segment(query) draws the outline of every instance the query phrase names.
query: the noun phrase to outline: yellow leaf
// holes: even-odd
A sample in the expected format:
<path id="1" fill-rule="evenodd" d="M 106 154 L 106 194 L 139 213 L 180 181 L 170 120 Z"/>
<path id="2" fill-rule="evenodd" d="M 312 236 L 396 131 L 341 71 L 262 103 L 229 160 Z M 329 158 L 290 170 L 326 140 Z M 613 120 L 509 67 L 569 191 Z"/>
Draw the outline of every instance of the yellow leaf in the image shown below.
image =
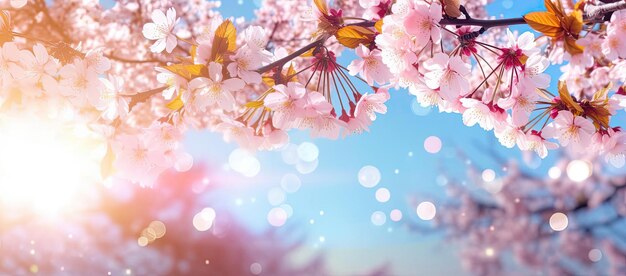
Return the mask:
<path id="1" fill-rule="evenodd" d="M 599 130 L 601 127 L 605 128 L 609 128 L 609 123 L 611 114 L 607 108 L 608 100 L 608 92 L 612 86 L 610 82 L 607 86 L 595 92 L 592 98 L 591 104 L 591 108 L 585 110 L 585 114 L 594 120 L 594 124 Z"/>
<path id="2" fill-rule="evenodd" d="M 564 49 L 573 56 L 579 54 L 583 53 L 583 47 L 578 45 L 576 42 L 576 39 L 573 38 L 569 36 L 566 36 L 564 40 Z"/>
<path id="3" fill-rule="evenodd" d="M 377 33 L 382 33 L 383 21 L 381 18 L 380 20 L 378 20 L 375 24 L 375 29 L 379 32 Z"/>
<path id="4" fill-rule="evenodd" d="M 574 5 L 574 9 L 577 10 L 584 10 L 584 5 L 585 7 L 586 1 L 584 0 L 580 0 Z"/>
<path id="5" fill-rule="evenodd" d="M 245 105 L 245 107 L 252 108 L 258 108 L 263 106 L 264 104 L 265 103 L 261 100 L 262 101 L 255 101 L 247 102 Z"/>
<path id="6" fill-rule="evenodd" d="M 523 16 L 524 19 L 529 26 L 535 30 L 547 36 L 552 37 L 560 37 L 563 33 L 559 18 L 552 13 L 548 12 L 532 12 Z"/>
<path id="7" fill-rule="evenodd" d="M 174 65 L 164 66 L 163 68 L 168 70 L 173 73 L 178 75 L 188 80 L 190 80 L 194 78 L 202 75 L 202 72 L 204 68 L 205 70 L 205 65 L 201 64 L 172 64 Z"/>
<path id="8" fill-rule="evenodd" d="M 544 0 L 544 5 L 549 13 L 551 13 L 555 15 L 562 15 L 558 9 L 551 0 Z"/>
<path id="9" fill-rule="evenodd" d="M 577 103 L 574 101 L 569 92 L 567 88 L 566 83 L 561 81 L 558 86 L 559 95 L 560 99 L 566 106 L 570 111 L 576 115 L 580 115 L 584 112 L 583 108 Z"/>
<path id="10" fill-rule="evenodd" d="M 184 105 L 184 104 L 181 98 L 182 94 L 182 91 L 180 91 L 177 97 L 167 104 L 166 107 L 172 110 L 176 111 L 181 109 Z"/>
<path id="11" fill-rule="evenodd" d="M 339 29 L 335 35 L 337 38 L 338 42 L 347 47 L 352 48 L 356 48 L 359 44 L 368 45 L 374 40 L 375 34 L 373 31 L 367 28 L 353 25 L 354 26 L 346 26 Z"/>
<path id="12" fill-rule="evenodd" d="M 523 54 L 518 58 L 519 62 L 523 65 L 526 64 L 527 60 L 528 60 L 528 56 L 527 56 L 524 54 Z"/>
<path id="13" fill-rule="evenodd" d="M 222 63 L 225 55 L 230 52 L 234 52 L 236 49 L 236 29 L 230 20 L 226 20 L 221 23 L 215 31 L 214 38 L 211 50 L 211 56 L 210 60 L 215 62 Z"/>
<path id="14" fill-rule="evenodd" d="M 192 45 L 190 49 L 191 63 L 195 63 L 195 57 L 197 53 L 197 47 L 199 46 L 195 45 Z"/>
<path id="15" fill-rule="evenodd" d="M 564 28 L 569 31 L 569 33 L 573 35 L 574 37 L 578 37 L 583 28 L 583 15 L 582 11 L 578 10 L 574 10 L 566 17 L 564 21 L 565 25 Z"/>
<path id="16" fill-rule="evenodd" d="M 594 102 L 601 101 L 602 103 L 606 103 L 608 100 L 608 92 L 612 86 L 612 83 L 609 83 L 607 86 L 595 92 L 592 98 L 593 103 Z"/>
<path id="17" fill-rule="evenodd" d="M 299 56 L 302 57 L 311 57 L 313 56 L 313 52 L 318 48 L 315 47 L 313 48 L 312 48 L 301 55 Z"/>
<path id="18" fill-rule="evenodd" d="M 583 52 L 583 47 L 577 44 L 576 41 L 579 36 L 579 34 L 582 30 L 583 26 L 583 18 L 582 11 L 578 10 L 575 10 L 563 19 L 563 27 L 566 31 L 567 35 L 565 38 L 565 50 L 572 55 L 579 54 Z"/>
<path id="19" fill-rule="evenodd" d="M 297 73 L 293 65 L 292 63 L 288 69 L 286 77 L 291 76 L 291 78 L 286 81 L 288 82 L 297 82 L 297 78 L 296 73 Z"/>
<path id="20" fill-rule="evenodd" d="M 266 75 L 262 77 L 262 79 L 263 83 L 270 87 L 273 87 L 275 85 L 275 81 L 274 78 L 270 75 Z"/>
<path id="21" fill-rule="evenodd" d="M 281 77 L 283 81 L 290 82 L 297 82 L 297 78 L 296 74 L 297 72 L 294 67 L 292 62 L 289 67 L 286 74 L 281 74 Z M 277 84 L 276 83 L 276 82 L 273 75 L 264 75 L 262 78 L 263 83 L 270 87 L 272 87 Z M 290 78 L 288 79 L 286 81 L 286 78 Z"/>
<path id="22" fill-rule="evenodd" d="M 314 0 L 314 3 L 318 9 L 322 14 L 327 15 L 328 13 L 328 9 L 327 5 L 326 0 Z"/>
<path id="23" fill-rule="evenodd" d="M 460 0 L 443 0 L 444 6 L 444 10 L 447 15 L 451 17 L 456 18 L 462 15 L 462 14 L 460 10 Z"/>

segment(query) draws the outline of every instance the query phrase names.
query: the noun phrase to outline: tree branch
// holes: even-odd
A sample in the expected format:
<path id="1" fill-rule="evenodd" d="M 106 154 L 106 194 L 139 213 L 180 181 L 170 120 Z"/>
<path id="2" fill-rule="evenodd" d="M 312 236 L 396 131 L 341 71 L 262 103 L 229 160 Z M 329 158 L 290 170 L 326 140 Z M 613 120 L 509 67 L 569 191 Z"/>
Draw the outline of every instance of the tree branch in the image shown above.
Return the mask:
<path id="1" fill-rule="evenodd" d="M 147 101 L 151 96 L 152 96 L 163 91 L 169 87 L 165 86 L 146 91 L 138 93 L 134 95 L 128 95 L 131 99 L 129 103 L 129 112 L 136 104 Z"/>
<path id="2" fill-rule="evenodd" d="M 597 6 L 595 5 L 586 5 L 584 9 L 585 13 L 584 14 L 584 20 L 590 20 L 602 17 L 606 14 L 612 12 L 619 10 L 626 9 L 626 0 L 618 1 Z"/>
<path id="3" fill-rule="evenodd" d="M 49 23 L 52 28 L 59 34 L 66 43 L 71 43 L 72 41 L 71 39 L 65 32 L 51 16 L 49 13 L 48 9 L 47 4 L 44 0 L 38 0 L 37 2 L 40 7 L 40 10 L 43 14 L 46 19 Z"/>
<path id="4" fill-rule="evenodd" d="M 443 26 L 446 25 L 452 25 L 475 26 L 480 26 L 486 29 L 493 27 L 515 25 L 526 24 L 524 18 L 520 17 L 521 18 L 497 19 L 493 20 L 473 19 L 466 19 L 444 18 L 438 23 Z"/>
<path id="5" fill-rule="evenodd" d="M 125 63 L 139 64 L 146 63 L 154 63 L 165 64 L 165 62 L 157 59 L 137 60 L 133 59 L 129 59 L 122 57 L 117 56 L 112 53 L 108 54 L 104 54 L 105 57 L 110 59 L 113 60 Z"/>
<path id="6" fill-rule="evenodd" d="M 319 39 L 305 46 L 297 51 L 269 64 L 262 67 L 256 70 L 255 71 L 262 74 L 276 67 L 279 67 L 283 65 L 293 59 L 303 54 L 309 50 L 322 45 L 324 41 L 324 39 Z"/>
<path id="7" fill-rule="evenodd" d="M 464 19 L 450 18 L 444 18 L 438 22 L 442 26 L 450 25 L 473 26 L 479 26 L 488 29 L 494 27 L 527 24 L 523 17 L 518 18 L 496 19 L 478 19 L 468 18 Z M 589 5 L 585 7 L 584 18 L 588 20 L 597 18 L 611 12 L 623 9 L 626 9 L 626 0 L 617 1 L 597 6 L 593 5 Z M 264 73 L 276 67 L 281 66 L 311 49 L 319 46 L 323 44 L 325 40 L 320 39 L 309 44 L 297 51 L 285 57 L 260 68 L 255 71 L 259 73 Z M 357 22 L 359 23 L 347 24 L 352 26 L 373 27 L 376 22 L 372 21 Z"/>

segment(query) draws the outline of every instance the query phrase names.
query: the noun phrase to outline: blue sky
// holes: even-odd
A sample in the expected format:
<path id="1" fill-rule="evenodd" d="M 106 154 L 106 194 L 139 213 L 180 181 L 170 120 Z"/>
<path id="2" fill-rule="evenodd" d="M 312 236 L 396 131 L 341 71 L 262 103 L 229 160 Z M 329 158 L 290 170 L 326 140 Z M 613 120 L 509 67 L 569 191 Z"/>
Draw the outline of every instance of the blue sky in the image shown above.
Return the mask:
<path id="1" fill-rule="evenodd" d="M 245 178 L 232 171 L 223 171 L 231 183 L 227 183 L 207 201 L 232 211 L 253 228 L 261 230 L 269 227 L 265 216 L 272 207 L 266 198 L 268 191 L 278 186 L 283 175 L 289 173 L 298 174 L 303 185 L 297 193 L 287 195 L 286 203 L 293 207 L 293 216 L 287 220 L 290 229 L 306 234 L 307 248 L 302 256 L 321 250 L 326 253 L 334 272 L 342 274 L 362 273 L 373 267 L 387 263 L 398 275 L 429 274 L 461 274 L 462 270 L 455 253 L 455 247 L 443 242 L 439 234 L 409 233 L 402 225 L 408 221 L 429 227 L 428 223 L 420 222 L 410 199 L 436 201 L 443 197 L 445 190 L 436 179 L 444 172 L 448 178 L 462 179 L 465 171 L 464 160 L 459 158 L 458 151 L 464 152 L 484 168 L 490 168 L 500 174 L 502 169 L 483 149 L 491 147 L 503 157 L 521 158 L 519 152 L 501 147 L 493 135 L 477 127 L 465 127 L 459 114 L 442 114 L 434 110 L 416 109 L 417 113 L 429 113 L 424 116 L 416 115 L 414 97 L 405 90 L 392 91 L 388 113 L 378 117 L 368 133 L 337 140 L 310 139 L 306 133 L 292 132 L 291 143 L 298 144 L 309 140 L 319 147 L 319 165 L 313 173 L 300 175 L 293 166 L 283 163 L 280 152 L 259 152 L 257 156 L 261 164 L 261 172 L 255 178 Z M 196 158 L 220 166 L 227 163 L 229 154 L 237 147 L 233 144 L 224 144 L 219 134 L 201 132 L 189 135 L 186 145 Z M 516 1 L 506 0 L 497 2 L 487 7 L 491 16 L 518 17 L 529 11 L 543 10 L 542 1 Z M 224 1 L 220 11 L 226 16 L 244 16 L 249 19 L 255 6 L 252 0 Z M 382 178 L 375 188 L 366 188 L 360 185 L 357 176 L 360 169 L 366 165 L 373 165 L 380 170 Z M 370 217 L 375 210 L 387 213 L 396 208 L 403 212 L 403 220 L 393 223 L 387 216 L 387 222 L 381 226 L 372 225 Z M 428 154 L 423 147 L 424 138 L 435 135 L 443 141 L 443 148 L 438 154 Z M 374 191 L 381 186 L 391 191 L 391 199 L 385 203 L 377 202 Z M 539 165 L 539 173 L 551 166 L 552 158 L 542 161 L 534 160 L 533 167 Z M 351 55 L 347 53 L 339 61 L 345 64 Z M 558 72 L 558 68 L 552 68 L 552 73 Z M 522 32 L 526 28 L 516 28 Z M 557 77 L 553 74 L 553 83 Z"/>

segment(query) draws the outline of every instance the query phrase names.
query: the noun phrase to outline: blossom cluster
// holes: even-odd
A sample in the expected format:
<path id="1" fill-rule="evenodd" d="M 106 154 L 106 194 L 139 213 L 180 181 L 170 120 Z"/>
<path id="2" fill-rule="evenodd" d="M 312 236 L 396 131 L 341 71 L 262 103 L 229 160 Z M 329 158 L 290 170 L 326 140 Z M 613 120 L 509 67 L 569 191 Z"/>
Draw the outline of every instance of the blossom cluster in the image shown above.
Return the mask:
<path id="1" fill-rule="evenodd" d="M 180 144 L 181 130 L 155 121 L 148 129 L 134 129 L 119 127 L 129 116 L 129 105 L 132 95 L 125 94 L 123 87 L 124 80 L 111 73 L 111 61 L 103 55 L 102 51 L 95 50 L 82 53 L 64 44 L 51 44 L 47 42 L 36 42 L 31 47 L 10 41 L 2 42 L 0 62 L 3 69 L 0 73 L 2 89 L 0 89 L 0 128 L 5 126 L 10 127 L 16 122 L 32 120 L 42 123 L 52 120 L 56 121 L 54 125 L 62 125 L 76 139 L 93 139 L 94 152 L 102 162 L 104 178 L 114 171 L 121 178 L 147 185 L 163 171 L 172 167 L 182 170 L 190 169 L 191 163 L 190 156 L 182 151 Z M 4 12 L 3 27 L 8 29 L 12 26 L 10 16 Z M 11 132 L 11 128 L 2 130 Z"/>
<path id="2" fill-rule="evenodd" d="M 622 42 L 617 41 L 623 31 L 620 27 L 624 22 L 625 11 L 617 11 L 613 13 L 609 22 L 605 22 L 606 32 L 595 30 L 592 24 L 584 26 L 581 18 L 578 29 L 571 27 L 571 36 L 557 36 L 545 31 L 548 39 L 537 39 L 529 31 L 518 36 L 507 30 L 507 35 L 494 39 L 481 35 L 487 29 L 468 26 L 455 27 L 450 23 L 445 25 L 446 10 L 437 2 L 429 3 L 421 1 L 398 1 L 391 7 L 392 13 L 383 18 L 382 33 L 376 37 L 376 44 L 381 50 L 382 61 L 389 67 L 394 77 L 389 80 L 394 85 L 408 89 L 423 106 L 437 106 L 440 111 L 462 113 L 464 125 L 470 126 L 477 125 L 486 130 L 493 130 L 499 141 L 506 147 L 518 146 L 522 150 L 533 151 L 543 158 L 548 154 L 548 150 L 561 146 L 570 148 L 575 151 L 592 151 L 602 154 L 615 166 L 622 166 L 624 162 L 624 137 L 619 126 L 610 126 L 609 121 L 624 105 L 622 67 L 624 55 Z M 570 61 L 562 67 L 564 73 L 561 78 L 557 93 L 549 92 L 550 76 L 544 72 L 551 63 L 558 63 L 564 60 Z M 564 18 L 567 13 L 562 6 L 546 1 L 549 12 L 553 6 Z M 564 21 L 582 15 L 582 10 L 573 10 Z M 533 13 L 524 18 L 533 28 Z M 565 32 L 557 29 L 553 32 Z"/>
<path id="3" fill-rule="evenodd" d="M 619 126 L 610 125 L 611 118 L 626 105 L 624 78 L 626 46 L 619 38 L 625 34 L 626 12 L 614 4 L 600 16 L 586 16 L 596 3 L 563 4 L 546 0 L 546 12 L 532 12 L 517 20 L 475 19 L 471 16 L 486 17 L 485 0 L 452 1 L 396 0 L 324 1 L 273 1 L 265 1 L 251 25 L 238 20 L 225 19 L 212 9 L 220 5 L 213 2 L 162 1 L 146 2 L 120 1 L 106 11 L 94 2 L 62 1 L 46 4 L 17 1 L 11 12 L 4 12 L 1 39 L 7 47 L 2 75 L 4 101 L 12 97 L 12 87 L 19 87 L 22 101 L 11 101 L 19 110 L 43 101 L 52 109 L 50 95 L 73 110 L 103 136 L 107 146 L 102 167 L 134 181 L 149 183 L 163 168 L 189 168 L 190 157 L 181 151 L 180 142 L 187 129 L 207 129 L 223 133 L 225 138 L 251 150 L 280 148 L 288 143 L 290 129 L 307 130 L 315 137 L 336 138 L 368 130 L 378 115 L 386 112 L 391 89 L 406 88 L 422 106 L 436 106 L 441 112 L 461 113 L 464 124 L 492 131 L 504 146 L 535 152 L 543 159 L 550 149 L 560 147 L 601 154 L 615 166 L 624 165 L 626 139 Z M 545 71 L 552 64 L 561 64 L 562 73 L 556 91 L 550 86 L 551 78 Z M 500 26 L 525 23 L 542 34 L 539 38 L 530 32 L 519 34 Z M 346 49 L 354 49 L 356 58 L 344 66 L 337 59 Z M 28 68 L 48 61 L 39 57 L 49 55 L 52 63 L 33 73 Z"/>
<path id="4" fill-rule="evenodd" d="M 337 139 L 343 130 L 344 135 L 366 130 L 379 113 L 387 112 L 384 103 L 390 98 L 385 88 L 371 89 L 371 93 L 359 92 L 349 80 L 348 71 L 352 74 L 360 73 L 371 85 L 373 81 L 370 74 L 379 74 L 378 80 L 388 74 L 385 66 L 375 57 L 379 54 L 364 47 L 356 51 L 366 61 L 356 62 L 345 68 L 337 64 L 334 52 L 326 47 L 315 48 L 304 61 L 285 63 L 272 69 L 264 76 L 257 70 L 260 66 L 276 62 L 288 55 L 283 47 L 276 47 L 272 53 L 266 49 L 269 42 L 267 30 L 257 26 L 249 26 L 239 33 L 230 21 L 215 16 L 204 34 L 184 43 L 191 49 L 185 61 L 157 68 L 157 80 L 166 86 L 162 94 L 172 112 L 170 116 L 185 124 L 189 118 L 198 118 L 210 112 L 213 116 L 211 128 L 223 132 L 226 140 L 235 140 L 243 147 L 251 149 L 267 149 L 280 148 L 288 143 L 287 131 L 291 129 L 310 129 L 313 136 Z M 161 10 L 155 10 L 152 17 L 153 21 L 144 25 L 143 31 L 146 38 L 155 41 L 151 48 L 153 52 L 169 51 L 177 46 L 179 41 L 172 31 L 176 22 L 174 10 L 168 10 L 166 16 Z M 338 15 L 320 15 L 328 20 L 339 20 Z"/>

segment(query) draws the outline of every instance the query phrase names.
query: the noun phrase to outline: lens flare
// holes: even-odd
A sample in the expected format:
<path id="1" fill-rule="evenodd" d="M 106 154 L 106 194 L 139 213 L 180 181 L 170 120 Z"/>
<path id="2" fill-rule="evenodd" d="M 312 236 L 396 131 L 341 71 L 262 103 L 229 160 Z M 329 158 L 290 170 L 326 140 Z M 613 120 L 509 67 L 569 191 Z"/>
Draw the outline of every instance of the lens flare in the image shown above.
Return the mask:
<path id="1" fill-rule="evenodd" d="M 54 216 L 66 211 L 70 211 L 80 202 L 80 198 L 92 188 L 91 184 L 101 181 L 99 167 L 100 161 L 106 151 L 106 142 L 95 139 L 96 135 L 86 127 L 78 127 L 74 124 L 70 126 L 63 124 L 61 120 L 51 120 L 38 118 L 20 119 L 0 118 L 0 197 L 3 207 L 9 210 L 17 210 L 23 212 L 31 212 L 41 215 Z"/>

